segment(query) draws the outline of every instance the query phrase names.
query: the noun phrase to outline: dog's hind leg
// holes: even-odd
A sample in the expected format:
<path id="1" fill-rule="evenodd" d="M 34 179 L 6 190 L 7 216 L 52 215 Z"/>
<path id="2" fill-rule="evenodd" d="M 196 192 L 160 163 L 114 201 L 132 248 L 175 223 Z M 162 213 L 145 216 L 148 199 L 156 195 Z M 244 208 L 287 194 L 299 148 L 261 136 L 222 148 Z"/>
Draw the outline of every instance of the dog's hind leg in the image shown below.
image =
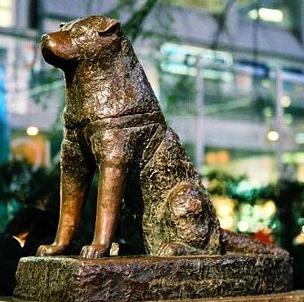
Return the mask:
<path id="1" fill-rule="evenodd" d="M 238 234 L 222 229 L 221 234 L 223 246 L 227 253 L 242 254 L 266 255 L 270 255 L 278 257 L 288 257 L 289 253 L 281 248 L 274 246 L 270 244 L 265 244 L 254 238 L 248 235 L 242 234 Z"/>
<path id="2" fill-rule="evenodd" d="M 198 184 L 192 184 L 185 182 L 181 182 L 172 189 L 167 198 L 166 221 L 165 227 L 168 227 L 167 233 L 170 234 L 168 242 L 164 242 L 157 254 L 161 255 L 213 254 L 221 254 L 220 230 L 219 223 L 206 190 Z"/>

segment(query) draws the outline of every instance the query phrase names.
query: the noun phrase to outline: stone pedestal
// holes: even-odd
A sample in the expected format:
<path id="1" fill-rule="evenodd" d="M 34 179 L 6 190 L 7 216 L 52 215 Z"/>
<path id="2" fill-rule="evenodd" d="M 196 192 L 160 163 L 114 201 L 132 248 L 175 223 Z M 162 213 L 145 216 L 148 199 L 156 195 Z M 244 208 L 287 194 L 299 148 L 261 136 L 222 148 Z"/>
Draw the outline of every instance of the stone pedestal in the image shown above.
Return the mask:
<path id="1" fill-rule="evenodd" d="M 153 257 L 117 257 L 98 259 L 85 259 L 66 257 L 32 257 L 20 259 L 16 277 L 17 281 L 14 296 L 20 299 L 48 302 L 85 302 L 118 301 L 171 300 L 185 300 L 190 299 L 234 296 L 257 295 L 283 292 L 291 289 L 292 281 L 291 259 L 285 258 L 250 256 L 231 256 Z"/>
<path id="2" fill-rule="evenodd" d="M 252 296 L 237 297 L 209 298 L 204 299 L 186 300 L 164 300 L 158 302 L 304 302 L 304 291 L 295 291 L 293 292 L 289 292 L 285 293 L 268 295 Z M 0 302 L 37 302 L 33 301 L 18 299 L 11 297 L 0 297 Z M 64 300 L 61 300 L 57 302 L 64 302 Z"/>

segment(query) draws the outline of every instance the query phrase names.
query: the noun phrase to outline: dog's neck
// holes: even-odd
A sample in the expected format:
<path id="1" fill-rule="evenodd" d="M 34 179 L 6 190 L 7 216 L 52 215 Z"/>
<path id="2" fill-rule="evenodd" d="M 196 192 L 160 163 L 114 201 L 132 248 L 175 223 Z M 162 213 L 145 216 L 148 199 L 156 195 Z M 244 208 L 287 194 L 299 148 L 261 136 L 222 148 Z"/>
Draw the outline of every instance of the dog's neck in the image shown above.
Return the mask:
<path id="1" fill-rule="evenodd" d="M 103 62 L 91 62 L 87 61 L 81 62 L 75 68 L 75 70 L 66 74 L 67 105 L 74 105 L 91 102 L 100 104 L 104 107 L 112 108 L 107 115 L 114 115 L 139 113 L 160 111 L 160 107 L 152 89 L 130 43 L 126 39 L 122 40 L 120 53 L 109 61 Z"/>
<path id="2" fill-rule="evenodd" d="M 95 95 L 99 92 L 106 89 L 111 83 L 115 78 L 120 83 L 119 79 L 119 75 L 120 75 L 117 71 L 117 64 L 119 64 L 120 58 L 116 58 L 116 62 L 112 62 L 111 65 L 107 62 L 103 63 L 85 61 L 79 63 L 73 70 L 72 67 L 69 71 L 65 72 L 66 87 L 67 95 L 67 102 L 72 101 L 81 101 L 80 99 L 86 98 L 90 98 Z"/>

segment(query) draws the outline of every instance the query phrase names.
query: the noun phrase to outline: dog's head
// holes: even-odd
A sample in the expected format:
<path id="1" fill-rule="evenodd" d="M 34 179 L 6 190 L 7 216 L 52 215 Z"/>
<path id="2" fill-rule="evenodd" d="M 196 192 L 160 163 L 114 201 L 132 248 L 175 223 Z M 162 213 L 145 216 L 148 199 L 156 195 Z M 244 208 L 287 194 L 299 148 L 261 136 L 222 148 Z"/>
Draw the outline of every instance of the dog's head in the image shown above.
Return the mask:
<path id="1" fill-rule="evenodd" d="M 93 16 L 76 20 L 66 23 L 61 23 L 59 31 L 54 32 L 43 35 L 41 41 L 41 47 L 43 56 L 46 62 L 56 67 L 63 69 L 71 64 L 77 64 L 77 62 L 85 60 L 93 62 L 96 61 L 101 62 L 110 60 L 114 58 L 120 50 L 122 33 L 119 21 L 102 16 Z"/>

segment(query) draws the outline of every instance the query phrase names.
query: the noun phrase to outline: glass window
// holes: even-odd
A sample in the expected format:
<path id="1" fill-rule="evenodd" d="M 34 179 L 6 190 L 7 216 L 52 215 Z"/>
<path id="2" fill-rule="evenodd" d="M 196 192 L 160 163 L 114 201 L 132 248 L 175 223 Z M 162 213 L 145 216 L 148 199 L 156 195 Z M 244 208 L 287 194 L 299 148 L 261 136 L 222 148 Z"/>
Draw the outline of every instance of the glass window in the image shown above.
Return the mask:
<path id="1" fill-rule="evenodd" d="M 201 8 L 210 11 L 214 13 L 218 13 L 221 12 L 225 4 L 226 0 L 165 0 L 165 2 L 172 4 L 172 5 L 190 7 L 193 8 Z"/>
<path id="2" fill-rule="evenodd" d="M 291 17 L 293 9 L 294 9 L 292 5 L 286 5 L 285 1 L 281 0 L 256 1 L 254 0 L 239 0 L 238 2 L 241 16 L 248 18 L 252 20 L 257 20 L 258 18 L 262 22 L 278 24 L 287 28 L 292 28 L 292 21 Z"/>
<path id="3" fill-rule="evenodd" d="M 1 0 L 0 3 L 0 26 L 3 27 L 8 27 L 13 25 L 12 5 L 12 0 Z"/>
<path id="4" fill-rule="evenodd" d="M 226 4 L 229 4 L 229 0 L 164 0 L 164 1 L 173 5 L 197 8 L 201 8 L 212 12 L 221 13 L 224 8 Z M 257 0 L 236 0 L 237 4 L 238 3 L 239 7 L 245 9 L 249 7 L 253 8 L 256 6 Z M 281 0 L 273 0 L 275 1 L 271 1 L 271 3 L 276 2 L 273 4 L 277 4 L 278 1 L 281 2 Z M 231 5 L 234 1 L 230 1 Z M 266 2 L 268 1 L 263 1 Z"/>
<path id="5" fill-rule="evenodd" d="M 236 0 L 240 11 L 240 15 L 246 18 L 250 19 L 255 20 L 259 17 L 260 21 L 265 22 L 279 24 L 285 27 L 290 28 L 292 27 L 292 21 L 291 17 L 293 8 L 282 0 L 265 0 L 261 1 L 255 0 Z M 216 15 L 223 13 L 227 5 L 232 5 L 235 1 L 223 0 L 164 0 L 165 2 L 170 4 L 174 6 L 180 6 L 194 8 L 200 8 L 204 10 L 208 11 Z"/>

